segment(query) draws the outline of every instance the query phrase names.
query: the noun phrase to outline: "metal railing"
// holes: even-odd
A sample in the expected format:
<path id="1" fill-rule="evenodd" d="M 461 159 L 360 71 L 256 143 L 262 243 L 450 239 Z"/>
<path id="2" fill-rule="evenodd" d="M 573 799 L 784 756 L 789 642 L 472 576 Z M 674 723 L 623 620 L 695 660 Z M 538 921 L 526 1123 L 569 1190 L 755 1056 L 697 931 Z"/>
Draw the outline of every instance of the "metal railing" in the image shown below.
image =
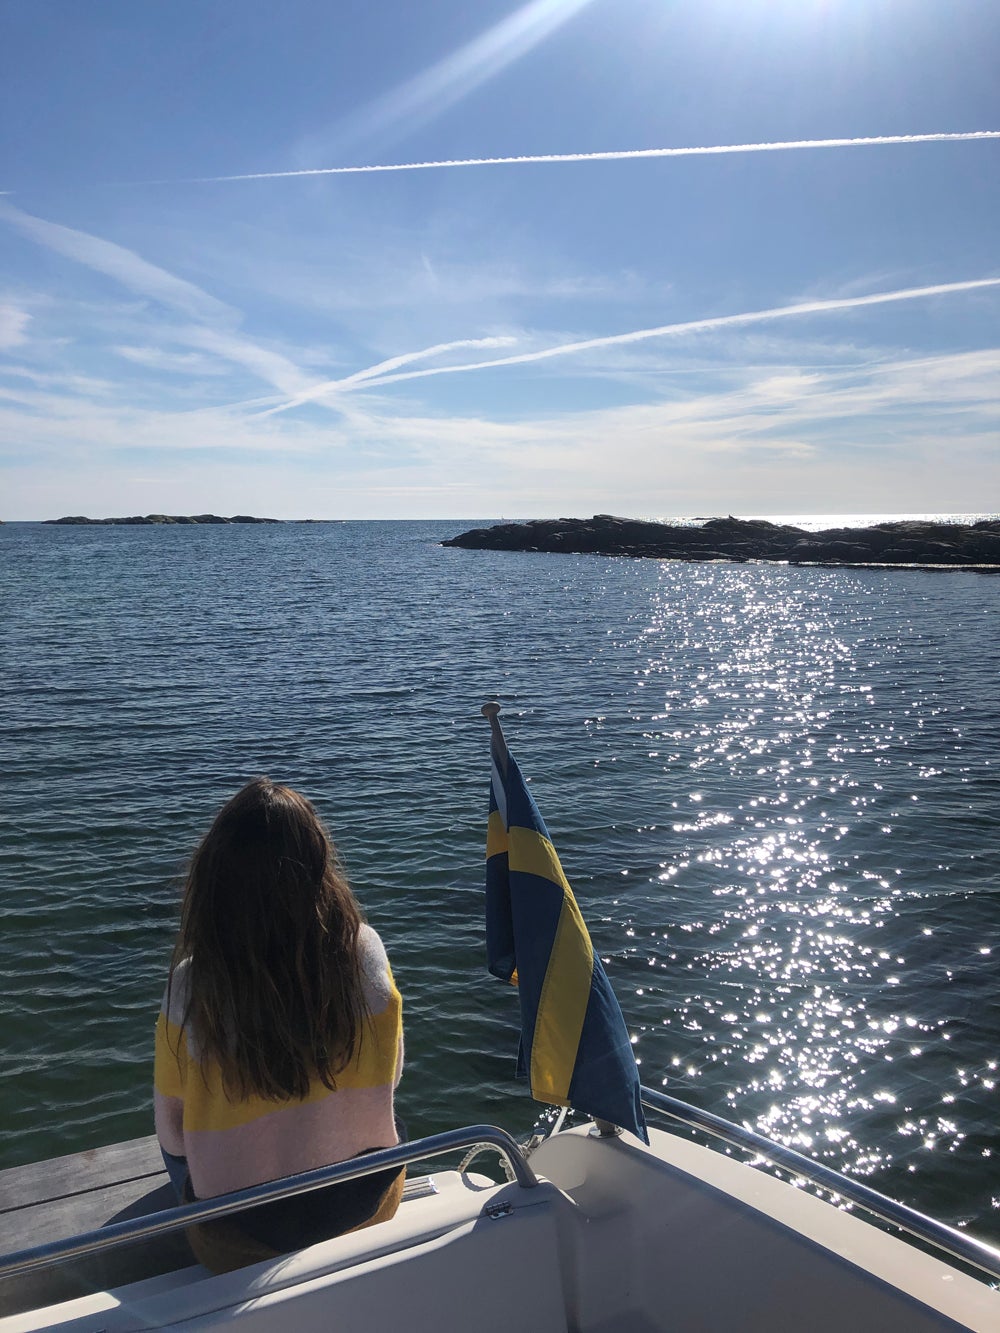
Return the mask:
<path id="1" fill-rule="evenodd" d="M 0 1279 L 16 1276 L 71 1260 L 78 1259 L 121 1246 L 178 1231 L 191 1224 L 218 1220 L 257 1205 L 295 1197 L 324 1186 L 336 1184 L 472 1146 L 489 1146 L 497 1151 L 513 1173 L 513 1179 L 526 1189 L 538 1185 L 538 1180 L 516 1141 L 505 1130 L 485 1124 L 445 1132 L 283 1179 L 267 1182 L 244 1190 L 133 1219 L 109 1224 L 99 1229 L 14 1253 L 0 1260 Z"/>
<path id="2" fill-rule="evenodd" d="M 745 1127 L 643 1086 L 640 1100 L 649 1108 L 743 1149 L 755 1152 L 773 1163 L 863 1209 L 880 1220 L 898 1228 L 995 1278 L 1000 1278 L 1000 1251 L 990 1245 L 885 1196 L 873 1189 Z"/>
<path id="3" fill-rule="evenodd" d="M 0 1260 L 0 1280 L 177 1231 L 191 1224 L 221 1219 L 258 1205 L 294 1197 L 316 1189 L 459 1150 L 487 1146 L 497 1151 L 519 1185 L 532 1189 L 539 1181 L 517 1142 L 505 1131 L 494 1126 L 479 1125 L 430 1136 L 333 1165 L 223 1196 L 108 1225 L 94 1231 L 10 1254 Z M 667 1095 L 642 1086 L 641 1099 L 646 1107 L 744 1150 L 749 1151 L 856 1206 L 995 1279 L 1000 1279 L 1000 1250 L 925 1215 L 760 1134 Z"/>

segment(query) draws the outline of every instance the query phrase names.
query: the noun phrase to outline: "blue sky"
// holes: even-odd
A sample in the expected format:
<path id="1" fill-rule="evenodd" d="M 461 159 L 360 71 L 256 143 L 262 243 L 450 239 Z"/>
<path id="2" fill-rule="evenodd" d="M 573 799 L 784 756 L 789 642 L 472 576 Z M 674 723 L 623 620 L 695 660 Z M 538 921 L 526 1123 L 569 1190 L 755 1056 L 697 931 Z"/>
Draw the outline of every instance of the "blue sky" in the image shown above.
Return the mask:
<path id="1" fill-rule="evenodd" d="M 286 517 L 484 517 L 614 513 L 650 515 L 996 510 L 1000 461 L 1000 137 L 601 160 L 602 152 L 1000 132 L 1000 7 L 992 0 L 552 0 L 389 0 L 366 6 L 319 0 L 0 0 L 0 518 L 35 519 L 70 513 L 247 512 Z M 318 175 L 329 168 L 556 155 L 578 159 Z"/>

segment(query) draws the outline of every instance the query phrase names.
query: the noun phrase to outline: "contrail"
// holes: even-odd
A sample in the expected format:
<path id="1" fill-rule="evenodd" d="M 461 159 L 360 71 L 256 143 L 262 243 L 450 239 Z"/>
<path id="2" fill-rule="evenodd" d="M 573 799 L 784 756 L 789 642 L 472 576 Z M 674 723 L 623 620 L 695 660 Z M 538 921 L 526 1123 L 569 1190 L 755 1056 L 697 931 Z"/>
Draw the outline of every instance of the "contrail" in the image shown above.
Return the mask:
<path id="1" fill-rule="evenodd" d="M 476 339 L 463 339 L 434 345 L 414 352 L 398 355 L 337 381 L 330 381 L 331 386 L 353 385 L 381 375 L 413 361 L 460 349 L 470 348 L 484 348 L 506 346 L 515 341 L 513 336 L 492 336 Z M 314 396 L 318 392 L 322 392 L 322 386 L 318 386 L 307 396 Z"/>
<path id="2" fill-rule="evenodd" d="M 454 159 L 388 164 L 375 164 L 249 173 L 145 182 L 152 185 L 215 183 L 351 174 L 362 174 L 495 166 L 570 163 L 742 154 L 832 148 L 901 145 L 940 142 L 962 142 L 1000 139 L 1000 129 L 969 132 L 826 139 L 704 146 L 672 147 L 577 153 L 524 155 L 505 157 Z"/>
<path id="3" fill-rule="evenodd" d="M 330 382 L 309 393 L 308 398 L 324 396 L 328 393 L 350 392 L 357 388 L 372 388 L 399 382 L 445 374 L 462 373 L 533 362 L 584 351 L 633 343 L 655 338 L 757 323 L 776 319 L 906 301 L 1000 286 L 1000 277 L 899 290 L 858 297 L 822 300 L 678 323 L 557 345 L 539 350 L 483 361 L 436 367 L 378 376 L 378 366 L 338 381 Z M 306 400 L 305 395 L 270 410 L 266 416 L 284 412 Z"/>
<path id="4" fill-rule="evenodd" d="M 481 167 L 594 162 L 743 154 L 818 149 L 905 145 L 928 143 L 987 141 L 1000 139 L 1000 130 L 980 131 L 768 142 L 764 143 L 650 148 L 577 153 L 524 155 L 499 157 L 435 160 L 419 162 L 359 165 L 196 177 L 184 177 L 103 183 L 113 188 L 224 183 L 247 181 Z M 2 190 L 0 196 L 14 195 L 18 191 Z"/>
<path id="5" fill-rule="evenodd" d="M 509 345 L 516 340 L 510 336 L 491 336 L 478 339 L 463 339 L 435 345 L 416 351 L 395 356 L 341 379 L 320 383 L 296 395 L 291 400 L 254 415 L 261 417 L 267 417 L 324 397 L 332 393 L 348 391 L 356 387 L 363 387 L 369 381 L 378 378 L 379 383 L 390 377 L 385 373 L 414 361 L 461 349 L 501 347 Z"/>

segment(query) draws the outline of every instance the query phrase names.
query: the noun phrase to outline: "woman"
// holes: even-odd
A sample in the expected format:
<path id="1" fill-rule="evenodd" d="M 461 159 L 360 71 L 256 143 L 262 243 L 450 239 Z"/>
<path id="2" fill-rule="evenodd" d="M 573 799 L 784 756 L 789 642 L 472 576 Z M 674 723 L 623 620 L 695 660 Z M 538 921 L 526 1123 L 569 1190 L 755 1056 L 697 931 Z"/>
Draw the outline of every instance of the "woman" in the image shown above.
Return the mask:
<path id="1" fill-rule="evenodd" d="M 258 777 L 226 803 L 193 857 L 185 888 L 180 928 L 156 1033 L 154 1119 L 165 1163 L 183 1200 L 207 1198 L 343 1160 L 399 1142 L 392 1099 L 403 1065 L 401 1002 L 380 937 L 364 921 L 324 828 L 310 802 L 292 790 Z M 188 1228 L 198 1260 L 219 1273 L 392 1217 L 401 1198 L 405 1170 L 392 1170 L 249 1210 L 237 1218 Z"/>

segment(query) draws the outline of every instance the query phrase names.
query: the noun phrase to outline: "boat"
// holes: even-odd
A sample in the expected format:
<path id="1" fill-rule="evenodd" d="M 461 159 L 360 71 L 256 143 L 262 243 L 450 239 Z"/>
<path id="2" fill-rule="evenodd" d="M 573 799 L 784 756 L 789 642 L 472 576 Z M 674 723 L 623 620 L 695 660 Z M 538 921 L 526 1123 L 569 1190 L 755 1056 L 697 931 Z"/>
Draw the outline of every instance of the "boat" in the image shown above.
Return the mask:
<path id="1" fill-rule="evenodd" d="M 1000 1330 L 1000 1252 L 758 1134 L 645 1086 L 641 1101 L 653 1118 L 649 1144 L 604 1122 L 572 1125 L 520 1144 L 502 1128 L 480 1125 L 447 1131 L 346 1162 L 182 1207 L 174 1207 L 155 1137 L 0 1172 L 0 1333 L 59 1330 L 75 1333 L 120 1333 L 142 1329 L 328 1330 L 507 1333 L 514 1327 L 536 1333 L 799 1332 L 917 1333 Z M 227 1274 L 213 1275 L 195 1262 L 183 1236 L 185 1226 L 403 1163 L 411 1170 L 401 1208 L 392 1220 Z M 487 1149 L 499 1155 L 505 1180 L 472 1166 Z M 461 1153 L 461 1160 L 441 1171 L 416 1169 Z"/>
<path id="2" fill-rule="evenodd" d="M 449 1130 L 323 1168 L 177 1207 L 155 1137 L 0 1173 L 0 1333 L 123 1333 L 154 1328 L 229 1329 L 263 1333 L 340 1328 L 376 1333 L 402 1326 L 418 1333 L 511 1333 L 677 1333 L 799 1333 L 933 1333 L 1000 1333 L 1000 1250 L 899 1203 L 754 1131 L 641 1084 L 623 1018 L 608 988 L 595 1043 L 585 1046 L 579 1016 L 554 1043 L 565 1084 L 535 1088 L 533 1054 L 527 1054 L 531 1095 L 585 1115 L 585 1123 L 567 1124 L 566 1110 L 523 1143 L 495 1125 Z M 530 1043 L 524 1006 L 537 1015 L 539 978 L 556 989 L 566 982 L 558 949 L 512 954 L 514 935 L 499 931 L 506 959 L 491 958 L 491 923 L 513 892 L 527 894 L 516 930 L 535 929 L 531 912 L 545 892 L 572 908 L 570 929 L 588 936 L 554 850 L 535 855 L 547 832 L 502 734 L 497 702 L 482 705 L 491 727 L 491 835 L 487 845 L 487 962 L 506 981 L 516 960 L 524 1042 Z M 196 1262 L 184 1234 L 187 1225 L 236 1215 L 249 1208 L 405 1164 L 408 1174 L 403 1200 L 394 1218 L 231 1273 L 213 1274 Z M 573 974 L 588 996 L 607 981 L 595 955 L 590 972 Z M 471 1169 L 486 1150 L 499 1156 L 502 1172 Z M 458 1162 L 427 1171 L 438 1158 L 458 1155 Z M 547 1041 L 562 1019 L 546 1016 Z M 642 1107 L 658 1122 L 647 1127 Z"/>

